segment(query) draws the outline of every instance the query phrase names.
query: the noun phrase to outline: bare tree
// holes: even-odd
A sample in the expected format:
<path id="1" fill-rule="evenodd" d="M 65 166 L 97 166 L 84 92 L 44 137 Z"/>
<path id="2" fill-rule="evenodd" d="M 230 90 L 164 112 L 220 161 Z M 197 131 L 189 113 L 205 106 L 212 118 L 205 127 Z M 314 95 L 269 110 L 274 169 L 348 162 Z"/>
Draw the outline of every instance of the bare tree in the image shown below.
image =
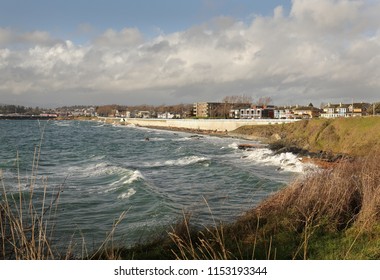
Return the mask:
<path id="1" fill-rule="evenodd" d="M 247 103 L 251 104 L 253 102 L 253 98 L 250 96 L 243 95 L 237 96 L 239 95 L 236 95 L 232 96 L 225 96 L 222 100 L 223 103 L 237 104 L 240 103 Z"/>
<path id="2" fill-rule="evenodd" d="M 106 117 L 111 116 L 113 112 L 117 106 L 118 105 L 105 105 L 101 106 L 98 106 L 96 109 L 97 114 L 100 116 Z"/>
<path id="3" fill-rule="evenodd" d="M 270 97 L 260 97 L 256 103 L 256 105 L 261 106 L 266 106 L 268 105 L 272 102 L 272 98 Z"/>

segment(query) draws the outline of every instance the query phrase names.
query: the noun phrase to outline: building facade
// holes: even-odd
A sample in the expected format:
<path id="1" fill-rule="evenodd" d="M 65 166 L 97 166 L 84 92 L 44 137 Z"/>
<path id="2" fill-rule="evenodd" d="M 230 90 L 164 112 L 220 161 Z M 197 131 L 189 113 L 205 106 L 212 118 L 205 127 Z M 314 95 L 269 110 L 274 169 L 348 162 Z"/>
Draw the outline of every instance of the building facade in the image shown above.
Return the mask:
<path id="1" fill-rule="evenodd" d="M 234 109 L 230 110 L 230 116 L 231 118 L 240 119 L 273 119 L 274 117 L 274 113 L 275 109 L 274 106 L 269 105 L 267 106 L 258 106 L 254 105 L 249 107 L 238 109 Z"/>
<path id="2" fill-rule="evenodd" d="M 193 110 L 194 116 L 204 118 L 239 118 L 240 110 L 251 107 L 251 103 L 237 103 L 221 102 L 223 103 L 215 102 L 201 102 L 199 103 L 194 103 Z"/>
<path id="3" fill-rule="evenodd" d="M 343 104 L 344 103 L 334 104 L 329 103 L 323 108 L 323 112 L 320 117 L 327 118 L 350 117 L 359 117 L 368 115 L 368 111 L 371 106 L 369 103 L 367 103 L 361 102 L 363 103 L 359 103 Z"/>
<path id="4" fill-rule="evenodd" d="M 297 104 L 297 106 L 293 108 L 293 110 L 294 118 L 299 119 L 306 119 L 319 117 L 320 115 L 321 110 L 315 107 L 311 106 L 298 106 Z"/>

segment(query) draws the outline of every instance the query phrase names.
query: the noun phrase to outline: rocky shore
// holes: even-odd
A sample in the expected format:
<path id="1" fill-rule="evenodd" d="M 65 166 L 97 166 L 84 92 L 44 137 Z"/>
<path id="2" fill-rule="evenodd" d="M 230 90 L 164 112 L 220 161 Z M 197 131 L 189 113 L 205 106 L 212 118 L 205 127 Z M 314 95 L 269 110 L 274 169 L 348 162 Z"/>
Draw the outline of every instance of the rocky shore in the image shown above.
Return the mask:
<path id="1" fill-rule="evenodd" d="M 268 148 L 275 152 L 275 154 L 288 153 L 293 153 L 304 163 L 311 163 L 325 169 L 333 168 L 341 159 L 351 159 L 350 156 L 342 154 L 336 154 L 324 151 L 312 152 L 287 143 L 272 135 L 269 137 L 262 137 L 253 135 L 241 134 L 234 132 L 224 132 L 209 130 L 193 129 L 173 127 L 159 127 L 143 126 L 147 128 L 190 133 L 194 136 L 201 135 L 206 135 L 220 137 L 229 137 L 244 140 L 261 142 L 260 144 L 244 143 L 238 145 L 239 149 L 249 150 L 263 148 Z"/>
<path id="2" fill-rule="evenodd" d="M 304 143 L 298 143 L 293 139 L 289 139 L 284 132 L 284 125 L 252 126 L 242 127 L 234 131 L 207 130 L 201 129 L 194 129 L 170 126 L 147 126 L 149 125 L 140 127 L 177 132 L 184 132 L 193 134 L 193 136 L 202 135 L 206 135 L 218 137 L 227 137 L 250 141 L 257 141 L 262 144 L 252 146 L 252 143 L 241 143 L 238 149 L 244 149 L 269 148 L 277 154 L 284 153 L 294 153 L 303 163 L 312 163 L 324 169 L 328 169 L 332 168 L 343 159 L 353 160 L 354 157 L 346 153 L 340 153 L 329 150 L 319 150 L 317 151 L 308 149 L 308 145 L 304 145 Z M 115 124 L 115 119 L 109 119 L 103 118 L 102 121 L 109 123 Z M 125 125 L 130 125 L 128 122 L 119 122 L 116 124 Z M 298 124 L 289 124 L 293 126 Z"/>

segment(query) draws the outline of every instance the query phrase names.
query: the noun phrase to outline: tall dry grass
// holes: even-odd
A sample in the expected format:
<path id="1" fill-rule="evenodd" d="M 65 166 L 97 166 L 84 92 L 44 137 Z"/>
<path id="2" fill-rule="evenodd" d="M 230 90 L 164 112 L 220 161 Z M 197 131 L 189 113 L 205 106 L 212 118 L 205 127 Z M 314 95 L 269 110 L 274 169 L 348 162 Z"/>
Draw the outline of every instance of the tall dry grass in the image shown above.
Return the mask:
<path id="1" fill-rule="evenodd" d="M 356 235 L 348 246 L 344 247 L 345 252 L 339 254 L 343 258 L 347 258 L 361 235 L 371 231 L 373 227 L 380 224 L 380 154 L 378 150 L 374 150 L 366 157 L 351 159 L 342 159 L 334 168 L 321 170 L 300 178 L 268 198 L 257 207 L 245 214 L 234 224 L 225 226 L 215 225 L 202 231 L 192 232 L 189 220 L 185 217 L 184 222 L 169 234 L 176 246 L 175 255 L 177 259 L 233 259 L 261 258 L 271 259 L 282 258 L 309 259 L 311 244 L 317 239 L 330 234 L 337 234 L 353 228 Z"/>
<path id="2" fill-rule="evenodd" d="M 26 182 L 21 181 L 18 152 L 15 161 L 18 174 L 17 179 L 17 191 L 6 185 L 2 171 L 0 171 L 0 259 L 29 260 L 80 259 L 95 259 L 99 258 L 108 259 L 119 259 L 119 256 L 114 248 L 114 238 L 116 229 L 119 224 L 125 217 L 127 211 L 123 211 L 115 221 L 110 231 L 101 245 L 91 253 L 89 253 L 84 239 L 82 236 L 81 253 L 82 254 L 78 255 L 76 242 L 70 241 L 66 244 L 58 244 L 62 238 L 66 241 L 67 237 L 55 237 L 56 216 L 61 195 L 65 186 L 66 178 L 61 185 L 52 189 L 48 186 L 47 178 L 37 179 L 40 159 L 45 130 L 47 123 L 42 126 L 39 122 L 40 128 L 40 137 L 39 144 L 35 147 L 31 170 Z"/>
<path id="3" fill-rule="evenodd" d="M 27 195 L 21 191 L 16 194 L 7 192 L 4 185 L 4 180 L 1 178 L 2 190 L 1 194 L 3 199 L 0 203 L 0 215 L 1 259 L 32 260 L 55 259 L 60 257 L 51 245 L 53 238 L 55 213 L 59 198 L 60 190 L 53 197 L 47 198 L 47 188 L 45 186 L 41 195 L 43 197 L 36 196 L 34 191 L 30 191 Z"/>
<path id="4" fill-rule="evenodd" d="M 17 153 L 15 162 L 18 174 L 17 179 L 19 189 L 15 192 L 6 188 L 2 172 L 0 174 L 1 187 L 0 216 L 0 225 L 1 251 L 0 255 L 2 259 L 31 260 L 56 259 L 57 255 L 51 245 L 53 237 L 54 219 L 63 185 L 57 188 L 56 192 L 48 192 L 47 187 L 47 181 L 44 177 L 41 183 L 42 187 L 42 191 L 35 190 L 38 187 L 37 178 L 41 150 L 46 124 L 40 127 L 40 139 L 39 144 L 35 147 L 31 173 L 27 182 L 22 182 L 20 174 L 19 157 Z M 24 184 L 29 186 L 27 190 L 24 188 Z M 48 193 L 52 194 L 48 197 Z"/>
<path id="5" fill-rule="evenodd" d="M 224 260 L 233 258 L 225 243 L 224 229 L 222 224 L 218 225 L 213 217 L 214 225 L 202 231 L 200 231 L 191 227 L 190 222 L 191 214 L 183 214 L 183 220 L 175 225 L 169 233 L 170 240 L 175 244 L 175 249 L 171 249 L 176 259 L 186 260 L 190 259 L 195 260 Z M 210 215 L 212 215 L 211 210 L 206 200 L 204 199 L 205 203 L 209 207 Z"/>
<path id="6" fill-rule="evenodd" d="M 341 160 L 334 168 L 326 170 L 322 170 L 316 173 L 312 173 L 296 181 L 267 200 L 254 210 L 254 214 L 262 216 L 269 216 L 275 214 L 279 215 L 285 211 L 291 212 L 301 229 L 306 223 L 319 224 L 326 220 L 332 230 L 341 230 L 346 228 L 355 223 L 362 223 L 369 224 L 374 221 L 379 220 L 380 194 L 380 154 L 375 151 L 366 157 L 346 160 Z"/>
<path id="7" fill-rule="evenodd" d="M 355 228 L 357 237 L 367 231 L 371 231 L 372 227 L 380 222 L 380 155 L 378 150 L 373 150 L 370 154 L 364 157 L 352 159 L 343 159 L 333 168 L 309 174 L 305 177 L 297 180 L 262 203 L 243 218 L 241 222 L 260 219 L 265 221 L 266 232 L 275 235 L 280 231 L 292 232 L 296 235 L 301 236 L 297 250 L 292 253 L 293 257 L 308 259 L 309 245 L 312 238 L 317 232 L 321 237 L 321 232 L 330 233 L 342 232 L 351 228 Z M 355 246 L 356 237 L 350 247 Z M 255 236 L 259 233 L 255 232 Z"/>

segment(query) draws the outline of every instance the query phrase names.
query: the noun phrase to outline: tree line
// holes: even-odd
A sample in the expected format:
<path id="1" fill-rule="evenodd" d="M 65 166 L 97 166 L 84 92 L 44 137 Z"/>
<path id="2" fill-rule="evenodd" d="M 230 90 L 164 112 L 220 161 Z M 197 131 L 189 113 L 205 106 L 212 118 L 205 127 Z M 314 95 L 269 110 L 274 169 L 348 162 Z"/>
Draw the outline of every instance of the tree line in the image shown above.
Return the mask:
<path id="1" fill-rule="evenodd" d="M 34 107 L 36 108 L 16 105 L 0 105 L 0 114 L 16 114 L 33 115 L 37 115 L 41 113 L 43 111 L 38 107 Z"/>

